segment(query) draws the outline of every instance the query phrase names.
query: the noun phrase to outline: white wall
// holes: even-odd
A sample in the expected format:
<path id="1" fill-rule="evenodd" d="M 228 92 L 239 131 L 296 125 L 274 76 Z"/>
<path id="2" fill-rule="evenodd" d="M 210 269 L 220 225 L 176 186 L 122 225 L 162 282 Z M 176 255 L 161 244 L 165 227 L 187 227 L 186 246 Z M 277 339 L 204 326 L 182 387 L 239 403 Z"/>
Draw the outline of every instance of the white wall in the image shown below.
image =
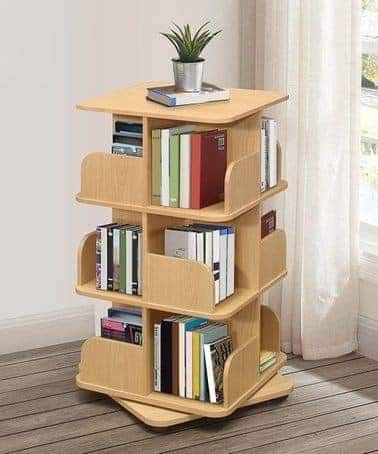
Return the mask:
<path id="1" fill-rule="evenodd" d="M 74 105 L 77 101 L 104 91 L 123 87 L 145 80 L 169 80 L 171 76 L 170 58 L 175 54 L 158 31 L 165 31 L 171 22 L 199 24 L 206 20 L 223 29 L 222 36 L 209 45 L 205 73 L 206 79 L 225 86 L 239 86 L 239 0 L 193 0 L 189 2 L 134 0 L 1 0 L 0 5 L 0 146 L 2 160 L 0 179 L 1 215 L 1 277 L 0 330 L 23 325 L 25 320 L 32 325 L 36 314 L 48 321 L 52 311 L 54 319 L 63 319 L 82 307 L 85 314 L 90 306 L 84 299 L 74 294 L 76 248 L 83 234 L 110 217 L 110 210 L 81 205 L 74 202 L 74 194 L 78 191 L 80 161 L 89 150 L 102 149 L 110 143 L 110 117 L 102 114 L 75 112 Z M 78 337 L 71 320 L 66 325 L 57 323 L 54 332 L 36 342 L 19 337 L 17 345 L 11 340 L 5 349 L 14 350 Z M 90 323 L 91 319 L 84 316 L 83 323 Z"/>

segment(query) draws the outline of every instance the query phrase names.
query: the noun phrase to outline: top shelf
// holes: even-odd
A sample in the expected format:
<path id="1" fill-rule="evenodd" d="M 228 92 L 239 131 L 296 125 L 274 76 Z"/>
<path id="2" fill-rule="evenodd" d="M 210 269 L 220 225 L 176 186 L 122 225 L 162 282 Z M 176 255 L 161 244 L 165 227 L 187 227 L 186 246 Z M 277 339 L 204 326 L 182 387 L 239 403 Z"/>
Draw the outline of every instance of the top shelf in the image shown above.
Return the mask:
<path id="1" fill-rule="evenodd" d="M 235 88 L 230 89 L 230 100 L 211 103 L 174 107 L 167 107 L 146 99 L 147 89 L 149 87 L 166 85 L 163 83 L 153 82 L 141 84 L 124 89 L 111 92 L 82 101 L 77 105 L 77 109 L 140 117 L 146 117 L 212 124 L 225 124 L 237 121 L 288 99 L 288 95 L 280 92 L 271 91 L 239 89 Z"/>

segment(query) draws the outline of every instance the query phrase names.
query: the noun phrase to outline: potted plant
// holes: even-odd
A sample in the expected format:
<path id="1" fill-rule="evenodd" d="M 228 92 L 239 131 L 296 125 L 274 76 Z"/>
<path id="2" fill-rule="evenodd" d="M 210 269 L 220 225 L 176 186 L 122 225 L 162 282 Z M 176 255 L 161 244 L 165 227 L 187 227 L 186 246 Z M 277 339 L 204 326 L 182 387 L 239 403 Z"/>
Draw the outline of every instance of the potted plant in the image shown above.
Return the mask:
<path id="1" fill-rule="evenodd" d="M 188 92 L 200 92 L 202 84 L 203 67 L 204 59 L 200 57 L 203 50 L 215 36 L 221 32 L 221 29 L 213 33 L 204 28 L 211 22 L 206 22 L 192 35 L 189 23 L 182 28 L 175 24 L 173 24 L 175 28 L 171 28 L 170 33 L 160 33 L 170 41 L 175 48 L 178 54 L 178 58 L 172 58 L 175 83 L 177 90 Z"/>

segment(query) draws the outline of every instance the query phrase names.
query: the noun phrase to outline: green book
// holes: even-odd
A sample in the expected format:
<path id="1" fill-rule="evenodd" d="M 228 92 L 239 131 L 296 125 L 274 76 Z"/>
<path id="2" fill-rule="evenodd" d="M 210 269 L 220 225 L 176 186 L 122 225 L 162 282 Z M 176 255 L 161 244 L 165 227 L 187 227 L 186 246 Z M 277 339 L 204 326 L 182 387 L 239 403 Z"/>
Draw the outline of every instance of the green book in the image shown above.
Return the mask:
<path id="1" fill-rule="evenodd" d="M 151 189 L 152 193 L 151 197 L 151 201 L 153 205 L 161 205 L 161 199 L 160 201 L 161 191 L 161 129 L 152 130 L 152 154 Z"/>
<path id="2" fill-rule="evenodd" d="M 169 154 L 169 192 L 170 197 L 169 206 L 172 207 L 179 207 L 180 189 L 179 181 L 180 169 L 180 149 L 179 145 L 180 141 L 180 135 L 170 135 Z"/>
<path id="3" fill-rule="evenodd" d="M 119 292 L 124 293 L 126 293 L 126 228 L 120 228 L 120 248 L 119 271 Z"/>

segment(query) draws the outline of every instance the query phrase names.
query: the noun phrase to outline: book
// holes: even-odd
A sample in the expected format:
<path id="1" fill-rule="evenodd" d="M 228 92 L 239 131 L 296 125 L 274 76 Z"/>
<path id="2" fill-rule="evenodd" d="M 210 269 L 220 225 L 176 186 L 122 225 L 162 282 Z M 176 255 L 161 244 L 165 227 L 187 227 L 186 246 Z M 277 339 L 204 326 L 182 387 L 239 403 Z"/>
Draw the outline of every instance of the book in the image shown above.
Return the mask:
<path id="1" fill-rule="evenodd" d="M 113 229 L 113 290 L 115 291 L 119 291 L 120 263 L 120 227 L 118 226 Z"/>
<path id="2" fill-rule="evenodd" d="M 263 238 L 271 233 L 276 230 L 276 210 L 270 210 L 269 212 L 264 214 L 261 218 L 261 239 L 264 239 Z"/>
<path id="3" fill-rule="evenodd" d="M 182 397 L 186 397 L 186 364 L 187 362 L 186 357 L 186 332 L 200 327 L 207 324 L 207 320 L 205 319 L 186 316 L 179 321 L 179 395 Z"/>
<path id="4" fill-rule="evenodd" d="M 228 335 L 228 328 L 227 324 L 213 323 L 209 325 L 198 331 L 200 336 L 199 343 L 200 359 L 199 357 L 200 389 L 200 400 L 205 401 L 209 399 L 208 385 L 207 380 L 206 373 L 205 358 L 204 349 L 204 345 L 211 343 Z"/>
<path id="5" fill-rule="evenodd" d="M 261 144 L 260 153 L 260 164 L 261 172 L 260 170 L 261 182 L 261 192 L 264 192 L 267 188 L 266 172 L 267 162 L 267 156 L 266 139 L 265 130 L 263 127 L 261 130 L 261 141 L 260 146 Z"/>
<path id="6" fill-rule="evenodd" d="M 161 187 L 161 129 L 156 129 L 152 131 L 152 141 L 151 150 L 152 160 L 151 177 L 152 181 L 151 182 L 152 196 L 151 203 L 154 205 L 160 205 Z"/>
<path id="7" fill-rule="evenodd" d="M 202 103 L 214 101 L 224 101 L 230 99 L 230 93 L 228 89 L 224 89 L 208 83 L 203 83 L 200 92 L 196 93 L 181 92 L 177 91 L 175 85 L 168 86 L 152 87 L 147 89 L 147 99 L 151 100 L 170 107 L 192 104 Z"/>
<path id="8" fill-rule="evenodd" d="M 120 120 L 116 120 L 114 124 L 114 128 L 115 132 L 121 134 L 126 135 L 130 135 L 133 137 L 142 137 L 143 133 L 143 127 L 142 123 L 127 122 L 125 121 Z"/>
<path id="9" fill-rule="evenodd" d="M 165 230 L 165 255 L 180 258 L 184 258 L 194 260 L 196 260 L 197 256 L 197 244 L 196 232 L 189 231 L 185 226 L 172 227 Z"/>
<path id="10" fill-rule="evenodd" d="M 138 246 L 137 259 L 137 295 L 142 295 L 142 289 L 143 281 L 142 283 L 143 273 L 143 232 L 141 228 L 137 233 L 138 237 L 137 248 Z"/>
<path id="11" fill-rule="evenodd" d="M 227 135 L 226 130 L 216 130 L 214 131 L 196 132 L 191 135 L 191 185 L 190 208 L 199 209 L 224 200 L 224 181 L 227 164 Z"/>
<path id="12" fill-rule="evenodd" d="M 154 326 L 154 391 L 161 391 L 161 335 L 161 327 L 160 323 L 155 323 Z"/>
<path id="13" fill-rule="evenodd" d="M 161 347 L 160 352 L 161 365 L 160 369 L 161 373 L 161 391 L 167 393 L 172 393 L 172 322 L 176 319 L 177 315 L 173 315 L 161 321 L 160 342 Z"/>
<path id="14" fill-rule="evenodd" d="M 198 330 L 193 330 L 192 333 L 192 399 L 199 400 L 200 394 L 200 349 L 199 334 Z"/>
<path id="15" fill-rule="evenodd" d="M 119 292 L 124 293 L 126 293 L 126 243 L 127 243 L 126 239 L 126 235 L 127 227 L 126 226 L 120 228 L 120 256 L 119 263 L 120 261 L 119 278 Z"/>
<path id="16" fill-rule="evenodd" d="M 266 351 L 261 351 L 260 354 L 259 372 L 261 373 L 263 372 L 277 362 L 277 354 L 276 352 Z"/>
<path id="17" fill-rule="evenodd" d="M 101 317 L 101 336 L 119 340 L 135 344 L 142 345 L 142 314 L 140 310 L 131 310 L 108 308 L 108 317 Z"/>
<path id="18" fill-rule="evenodd" d="M 140 228 L 138 228 L 134 230 L 133 229 L 131 239 L 132 237 L 132 270 L 131 275 L 132 279 L 131 284 L 131 294 L 136 295 L 138 294 L 139 281 L 138 268 L 138 258 L 139 254 L 138 252 L 139 242 L 138 235 L 140 231 Z"/>
<path id="19" fill-rule="evenodd" d="M 180 173 L 179 177 L 180 185 L 180 199 L 179 204 L 180 208 L 190 208 L 190 201 L 191 183 L 190 179 L 191 147 L 191 133 L 180 134 Z"/>
<path id="20" fill-rule="evenodd" d="M 95 275 L 96 289 L 101 289 L 101 228 L 97 227 L 96 230 L 96 264 Z"/>
<path id="21" fill-rule="evenodd" d="M 234 285 L 235 277 L 234 279 L 235 267 L 235 228 L 228 225 L 227 242 L 227 267 L 226 290 L 226 297 L 230 296 L 234 293 L 235 289 Z"/>
<path id="22" fill-rule="evenodd" d="M 232 343 L 231 338 L 228 336 L 223 338 L 219 339 L 212 343 L 204 344 L 204 348 L 206 369 L 210 402 L 213 403 L 219 403 L 223 401 L 223 374 L 226 361 L 232 350 Z"/>
<path id="23" fill-rule="evenodd" d="M 179 322 L 184 316 L 177 316 L 175 320 L 172 321 L 172 362 L 172 394 L 179 395 Z"/>
<path id="24" fill-rule="evenodd" d="M 185 356 L 186 360 L 185 363 L 186 389 L 185 387 L 186 394 L 186 398 L 192 398 L 193 393 L 192 372 L 192 329 L 188 329 L 185 334 L 185 340 L 186 352 Z"/>
<path id="25" fill-rule="evenodd" d="M 179 207 L 180 189 L 180 135 L 176 134 L 170 135 L 169 148 L 169 206 L 177 208 Z"/>
<path id="26" fill-rule="evenodd" d="M 274 119 L 270 118 L 266 118 L 268 121 L 268 173 L 269 189 L 277 185 L 277 123 Z"/>
<path id="27" fill-rule="evenodd" d="M 98 288 L 102 290 L 107 290 L 108 288 L 108 230 L 116 225 L 116 223 L 111 223 L 98 226 L 96 230 L 96 255 L 98 251 L 100 253 L 96 257 L 96 273 L 97 271 L 101 274 L 99 279 L 96 278 L 96 286 L 100 284 Z"/>

